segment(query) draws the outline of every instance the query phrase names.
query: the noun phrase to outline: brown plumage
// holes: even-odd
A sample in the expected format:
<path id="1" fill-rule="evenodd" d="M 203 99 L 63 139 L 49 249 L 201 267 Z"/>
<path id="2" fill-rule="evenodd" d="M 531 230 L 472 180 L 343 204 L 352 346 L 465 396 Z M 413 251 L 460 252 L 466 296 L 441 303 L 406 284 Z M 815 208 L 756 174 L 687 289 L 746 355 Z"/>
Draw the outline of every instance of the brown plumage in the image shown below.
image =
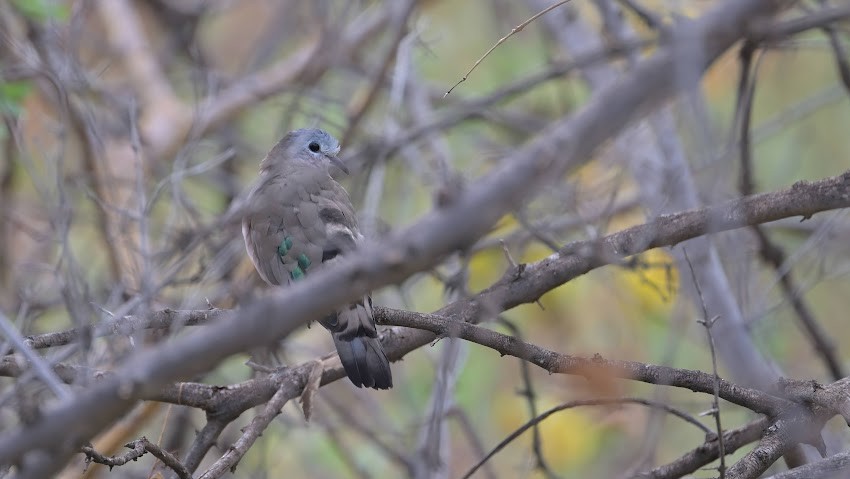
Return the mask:
<path id="1" fill-rule="evenodd" d="M 352 253 L 361 239 L 353 206 L 345 189 L 330 176 L 329 169 L 333 164 L 345 171 L 345 167 L 337 158 L 339 143 L 323 130 L 305 129 L 290 132 L 280 140 L 261 163 L 260 174 L 247 198 L 247 212 L 242 224 L 246 248 L 257 271 L 265 282 L 274 285 L 286 285 L 333 263 L 337 257 Z M 356 386 L 386 389 L 392 387 L 392 378 L 388 360 L 379 341 L 372 311 L 371 298 L 367 295 L 361 300 L 344 307 L 318 322 L 331 332 L 347 376 Z"/>

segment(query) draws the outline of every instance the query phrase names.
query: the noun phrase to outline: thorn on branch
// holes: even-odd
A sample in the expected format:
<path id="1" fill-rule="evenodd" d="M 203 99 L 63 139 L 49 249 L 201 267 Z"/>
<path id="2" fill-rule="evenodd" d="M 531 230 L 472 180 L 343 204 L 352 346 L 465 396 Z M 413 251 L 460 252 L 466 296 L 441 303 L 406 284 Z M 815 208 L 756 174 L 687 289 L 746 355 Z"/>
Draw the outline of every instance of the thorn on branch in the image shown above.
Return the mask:
<path id="1" fill-rule="evenodd" d="M 322 361 L 315 361 L 310 373 L 308 380 L 301 395 L 300 400 L 302 404 L 302 410 L 306 421 L 309 422 L 312 417 L 314 398 L 321 384 L 322 375 L 324 371 L 324 365 Z"/>
<path id="2" fill-rule="evenodd" d="M 505 243 L 504 239 L 500 239 L 499 241 L 506 259 L 511 267 L 518 268 L 518 266 L 512 255 L 509 250 L 506 243 Z"/>

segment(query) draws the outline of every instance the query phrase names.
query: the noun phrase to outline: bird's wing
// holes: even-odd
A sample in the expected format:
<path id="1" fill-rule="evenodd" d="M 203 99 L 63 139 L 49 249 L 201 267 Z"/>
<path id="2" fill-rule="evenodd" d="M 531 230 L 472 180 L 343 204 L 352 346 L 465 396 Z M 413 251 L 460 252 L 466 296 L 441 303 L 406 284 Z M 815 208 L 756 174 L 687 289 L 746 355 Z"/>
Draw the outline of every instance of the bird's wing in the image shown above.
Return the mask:
<path id="1" fill-rule="evenodd" d="M 270 284 L 279 285 L 295 281 L 354 251 L 361 238 L 352 204 L 346 191 L 327 175 L 319 181 L 314 178 L 289 175 L 260 183 L 249 196 L 250 212 L 243 220 L 243 234 L 248 252 L 261 277 Z M 343 340 L 348 341 L 357 336 L 377 337 L 371 301 L 368 295 L 320 321 L 323 326 L 335 333 Z"/>
<path id="2" fill-rule="evenodd" d="M 362 237 L 359 232 L 355 211 L 347 193 L 340 184 L 335 181 L 331 180 L 316 192 L 312 197 L 313 202 L 317 205 L 319 218 L 323 226 L 325 234 L 325 240 L 322 257 L 322 264 L 330 264 L 336 258 L 354 250 Z"/>
<path id="3" fill-rule="evenodd" d="M 347 192 L 335 181 L 321 189 L 314 199 L 319 208 L 319 216 L 325 227 L 326 238 L 322 259 L 324 265 L 330 264 L 337 259 L 353 252 L 362 238 L 358 228 L 355 213 Z M 321 324 L 334 333 L 335 340 L 350 341 L 356 337 L 378 337 L 373 315 L 371 298 L 367 295 L 360 300 L 350 304 L 322 320 Z"/>
<path id="4" fill-rule="evenodd" d="M 311 178 L 301 178 L 293 176 L 263 178 L 252 191 L 248 199 L 249 211 L 243 219 L 243 235 L 248 253 L 258 272 L 268 284 L 282 285 L 301 278 L 321 263 L 326 236 L 325 227 L 319 216 L 319 206 L 311 198 L 323 187 Z"/>

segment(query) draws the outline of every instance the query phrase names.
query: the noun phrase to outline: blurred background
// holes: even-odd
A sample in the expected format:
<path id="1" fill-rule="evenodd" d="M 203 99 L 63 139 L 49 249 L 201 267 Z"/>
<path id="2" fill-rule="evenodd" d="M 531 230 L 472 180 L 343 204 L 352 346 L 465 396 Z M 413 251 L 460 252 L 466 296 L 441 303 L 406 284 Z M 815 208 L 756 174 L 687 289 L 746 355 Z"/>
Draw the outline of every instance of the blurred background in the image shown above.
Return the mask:
<path id="1" fill-rule="evenodd" d="M 339 138 L 352 175 L 341 179 L 358 210 L 364 235 L 377 239 L 409 224 L 496 165 L 513 150 L 557 120 L 578 111 L 605 78 L 614 82 L 633 62 L 657 49 L 658 27 L 697 18 L 720 2 L 701 0 L 623 2 L 579 0 L 557 7 L 503 43 L 448 95 L 443 96 L 501 36 L 553 2 L 489 0 L 449 1 L 343 1 L 211 0 L 91 1 L 9 0 L 0 6 L 0 309 L 25 336 L 90 324 L 106 317 L 163 309 L 231 308 L 268 293 L 247 258 L 237 226 L 200 239 L 197 233 L 222 215 L 256 175 L 260 160 L 286 131 L 319 126 Z M 444 339 L 394 362 L 392 391 L 357 390 L 344 380 L 322 387 L 310 423 L 292 401 L 240 463 L 234 477 L 459 477 L 515 429 L 547 409 L 577 398 L 642 395 L 697 414 L 710 408 L 710 397 L 642 384 L 554 375 L 477 345 Z M 679 291 L 683 272 L 668 251 L 659 248 L 619 266 L 603 267 L 549 292 L 536 304 L 521 306 L 492 319 L 490 327 L 555 351 L 712 371 L 700 310 Z M 648 220 L 653 214 L 621 142 L 612 142 L 581 170 L 554 183 L 506 217 L 465 255 L 449 258 L 441 267 L 374 294 L 375 304 L 427 313 L 496 282 L 511 263 L 539 261 L 570 241 L 595 238 Z M 841 173 L 850 167 L 848 85 L 841 84 L 835 44 L 848 48 L 847 22 L 828 31 L 814 30 L 776 42 L 755 54 L 751 70 L 753 191 L 768 191 Z M 498 453 L 476 477 L 624 477 L 674 459 L 704 441 L 704 432 L 639 406 L 577 408 L 552 415 Z M 666 106 L 673 126 L 657 136 L 678 143 L 689 165 L 700 204 L 711 204 L 742 195 L 738 127 L 740 63 L 737 47 L 712 65 L 698 91 Z M 829 381 L 834 377 L 801 325 L 773 267 L 761 260 L 755 235 L 742 231 L 714 236 L 730 286 L 755 347 L 789 377 Z M 786 254 L 779 270 L 794 272 L 795 290 L 836 349 L 838 364 L 846 368 L 850 223 L 846 210 L 768 224 L 763 229 Z M 176 405 L 145 403 L 96 443 L 115 454 L 125 442 L 144 435 L 181 455 L 204 423 L 203 412 Z M 179 331 L 112 337 L 44 351 L 47 360 L 109 370 L 131 351 L 174 334 L 192 334 L 191 326 Z M 8 429 L 35 414 L 50 395 L 36 382 L 0 377 L 0 428 Z M 331 351 L 329 336 L 313 327 L 289 338 L 276 352 L 282 364 L 298 364 Z M 255 376 L 245 353 L 195 381 L 226 386 Z M 156 472 L 149 457 L 113 470 L 90 464 L 84 477 L 148 477 Z M 722 403 L 724 427 L 741 425 L 754 415 Z M 246 413 L 223 433 L 218 443 L 225 449 L 251 417 Z M 828 2 L 799 2 L 787 15 L 802 15 Z M 82 477 L 82 455 L 61 477 Z M 717 471 L 699 471 L 693 477 L 714 477 Z M 224 452 L 213 448 L 207 462 Z M 731 373 L 721 360 L 720 376 Z"/>

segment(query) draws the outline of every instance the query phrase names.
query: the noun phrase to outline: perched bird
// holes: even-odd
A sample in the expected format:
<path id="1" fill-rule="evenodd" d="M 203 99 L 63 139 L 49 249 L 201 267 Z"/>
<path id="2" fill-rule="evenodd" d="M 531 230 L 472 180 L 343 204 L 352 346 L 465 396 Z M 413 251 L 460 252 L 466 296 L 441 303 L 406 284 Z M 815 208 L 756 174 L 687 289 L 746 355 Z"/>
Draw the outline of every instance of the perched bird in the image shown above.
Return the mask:
<path id="1" fill-rule="evenodd" d="M 286 285 L 331 264 L 338 258 L 352 252 L 363 238 L 358 229 L 356 215 L 347 191 L 330 176 L 332 164 L 347 173 L 347 169 L 337 156 L 340 150 L 339 142 L 325 131 L 317 129 L 300 129 L 288 133 L 273 147 L 260 164 L 260 173 L 247 198 L 242 228 L 247 251 L 257 271 L 264 281 L 272 285 Z M 320 320 L 320 324 L 330 331 L 347 376 L 355 386 L 388 389 L 393 386 L 389 362 L 378 339 L 371 299 L 368 295 Z"/>

